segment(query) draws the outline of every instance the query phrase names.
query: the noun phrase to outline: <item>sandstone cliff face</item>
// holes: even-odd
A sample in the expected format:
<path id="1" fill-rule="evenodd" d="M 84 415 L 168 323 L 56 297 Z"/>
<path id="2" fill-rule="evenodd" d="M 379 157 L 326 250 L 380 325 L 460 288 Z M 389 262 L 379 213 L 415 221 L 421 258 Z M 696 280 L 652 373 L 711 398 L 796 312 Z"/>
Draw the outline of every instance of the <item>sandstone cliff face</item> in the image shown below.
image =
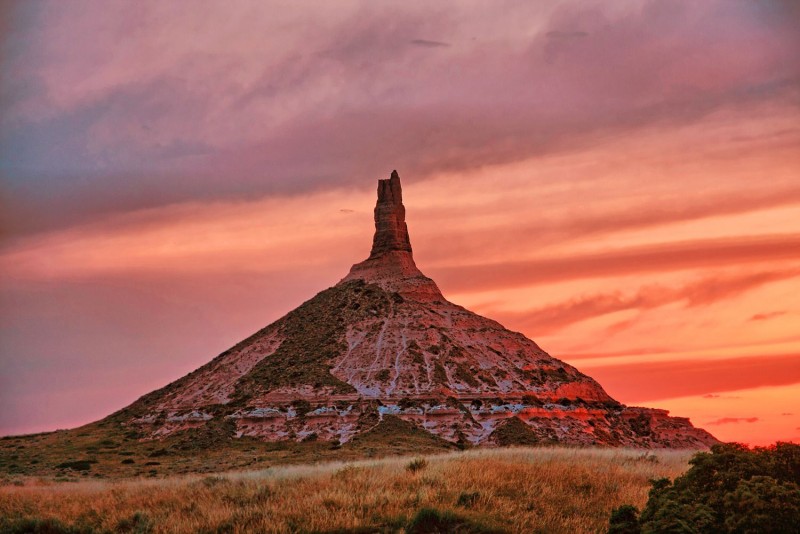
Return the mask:
<path id="1" fill-rule="evenodd" d="M 670 417 L 664 410 L 625 407 L 610 397 L 596 381 L 549 355 L 523 335 L 447 301 L 433 280 L 425 276 L 414 263 L 405 217 L 399 176 L 394 171 L 389 180 L 379 180 L 373 247 L 368 259 L 353 266 L 343 280 L 180 380 L 146 396 L 122 412 L 128 423 L 153 438 L 223 421 L 235 425 L 237 436 L 252 436 L 267 440 L 321 439 L 346 442 L 378 425 L 386 415 L 397 416 L 451 442 L 492 445 L 551 443 L 591 445 L 698 448 L 715 444 L 717 439 L 683 419 Z"/>

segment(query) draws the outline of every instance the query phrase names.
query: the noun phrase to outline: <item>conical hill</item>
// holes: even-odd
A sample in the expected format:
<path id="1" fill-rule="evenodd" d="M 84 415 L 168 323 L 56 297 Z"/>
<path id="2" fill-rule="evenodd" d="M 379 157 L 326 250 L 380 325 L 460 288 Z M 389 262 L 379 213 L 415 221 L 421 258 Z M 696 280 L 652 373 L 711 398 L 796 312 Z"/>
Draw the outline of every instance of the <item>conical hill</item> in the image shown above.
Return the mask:
<path id="1" fill-rule="evenodd" d="M 145 438 L 156 439 L 193 429 L 272 441 L 317 439 L 345 443 L 387 424 L 454 443 L 495 445 L 551 443 L 590 445 L 691 448 L 706 447 L 718 441 L 685 419 L 670 417 L 665 410 L 626 407 L 610 397 L 596 381 L 545 352 L 532 340 L 448 301 L 434 282 L 417 268 L 412 254 L 399 175 L 394 171 L 389 179 L 379 181 L 373 246 L 369 258 L 355 265 L 341 281 L 181 379 L 142 398 L 112 417 Z"/>

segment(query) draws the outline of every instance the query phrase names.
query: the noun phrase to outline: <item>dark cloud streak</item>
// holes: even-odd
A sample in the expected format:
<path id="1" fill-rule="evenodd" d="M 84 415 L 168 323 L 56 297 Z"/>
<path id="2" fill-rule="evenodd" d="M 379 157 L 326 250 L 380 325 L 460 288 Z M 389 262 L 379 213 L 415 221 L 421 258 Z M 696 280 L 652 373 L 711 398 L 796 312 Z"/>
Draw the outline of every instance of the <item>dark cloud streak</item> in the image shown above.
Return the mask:
<path id="1" fill-rule="evenodd" d="M 437 41 L 422 39 L 415 39 L 409 42 L 415 45 L 430 48 L 434 48 L 447 47 L 451 46 L 450 44 L 445 42 Z"/>
<path id="2" fill-rule="evenodd" d="M 789 312 L 785 311 L 778 311 L 763 313 L 759 313 L 754 315 L 750 317 L 749 321 L 762 321 L 786 315 Z"/>
<path id="3" fill-rule="evenodd" d="M 750 423 L 754 423 L 759 421 L 759 417 L 725 417 L 716 420 L 705 423 L 707 425 L 722 425 L 727 424 Z"/>

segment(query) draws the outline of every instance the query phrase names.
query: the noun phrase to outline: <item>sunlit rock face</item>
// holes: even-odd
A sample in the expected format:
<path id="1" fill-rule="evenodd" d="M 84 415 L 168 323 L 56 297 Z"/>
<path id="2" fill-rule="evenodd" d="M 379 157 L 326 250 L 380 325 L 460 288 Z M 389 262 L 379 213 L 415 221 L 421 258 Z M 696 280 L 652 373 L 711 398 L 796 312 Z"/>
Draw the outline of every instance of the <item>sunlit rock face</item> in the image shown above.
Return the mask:
<path id="1" fill-rule="evenodd" d="M 703 448 L 717 442 L 715 438 L 686 419 L 670 417 L 664 410 L 625 407 L 610 397 L 596 381 L 544 352 L 530 339 L 446 300 L 433 280 L 425 276 L 414 263 L 405 217 L 400 178 L 395 170 L 388 180 L 379 180 L 373 246 L 368 259 L 356 264 L 338 284 L 324 291 L 187 376 L 144 397 L 117 415 L 149 438 L 158 438 L 191 428 L 216 425 L 235 428 L 234 436 L 251 436 L 270 441 L 314 438 L 344 442 L 375 427 L 388 415 L 396 416 L 451 442 L 492 445 L 560 443 L 564 444 L 650 447 Z"/>

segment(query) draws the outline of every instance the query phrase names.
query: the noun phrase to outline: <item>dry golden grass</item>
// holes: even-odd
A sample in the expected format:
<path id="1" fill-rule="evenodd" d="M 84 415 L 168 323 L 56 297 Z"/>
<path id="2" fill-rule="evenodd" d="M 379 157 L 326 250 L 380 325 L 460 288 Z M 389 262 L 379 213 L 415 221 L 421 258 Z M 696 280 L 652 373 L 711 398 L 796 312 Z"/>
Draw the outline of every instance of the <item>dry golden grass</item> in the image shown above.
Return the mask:
<path id="1" fill-rule="evenodd" d="M 455 449 L 455 445 L 396 417 L 386 415 L 382 422 L 367 432 L 362 432 L 343 445 L 326 441 L 296 442 L 292 440 L 267 442 L 251 438 L 232 438 L 219 429 L 210 428 L 180 432 L 159 440 L 148 440 L 129 433 L 124 425 L 109 418 L 74 429 L 23 436 L 0 437 L 0 478 L 39 477 L 77 480 L 152 477 L 272 468 L 278 465 L 356 460 L 408 454 L 433 454 Z M 76 463 L 85 465 L 76 468 Z"/>
<path id="2" fill-rule="evenodd" d="M 63 525 L 85 527 L 88 531 L 193 532 L 281 532 L 402 531 L 415 514 L 425 506 L 461 516 L 463 532 L 480 531 L 478 524 L 495 531 L 560 533 L 603 532 L 612 508 L 624 503 L 645 504 L 650 478 L 675 477 L 687 469 L 691 451 L 648 452 L 612 449 L 515 448 L 475 450 L 429 456 L 414 469 L 409 469 L 410 457 L 312 465 L 275 467 L 264 470 L 208 476 L 177 476 L 161 479 L 150 479 L 59 483 L 30 478 L 22 485 L 0 486 L 0 516 L 9 523 L 26 518 L 57 518 Z"/>

